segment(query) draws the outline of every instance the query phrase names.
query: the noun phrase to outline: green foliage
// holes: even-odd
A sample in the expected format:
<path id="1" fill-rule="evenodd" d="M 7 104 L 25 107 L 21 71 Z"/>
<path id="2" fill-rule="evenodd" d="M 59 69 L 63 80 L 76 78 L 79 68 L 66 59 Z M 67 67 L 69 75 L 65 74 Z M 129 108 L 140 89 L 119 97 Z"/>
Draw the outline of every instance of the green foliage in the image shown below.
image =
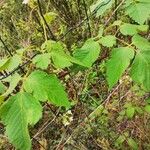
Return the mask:
<path id="1" fill-rule="evenodd" d="M 124 35 L 128 35 L 132 36 L 140 32 L 147 32 L 148 30 L 148 25 L 138 25 L 126 23 L 124 23 L 124 24 L 120 26 L 120 32 Z"/>
<path id="2" fill-rule="evenodd" d="M 22 92 L 21 92 L 14 96 L 13 96 L 6 102 L 0 107 L 0 116 L 3 122 L 6 126 L 6 133 L 11 143 L 18 149 L 26 150 L 30 150 L 31 148 L 31 142 L 28 129 L 28 125 L 34 125 L 42 116 L 42 108 L 39 102 L 28 93 Z"/>
<path id="3" fill-rule="evenodd" d="M 96 61 L 100 54 L 101 49 L 98 43 L 91 39 L 90 39 L 86 41 L 83 46 L 79 49 L 77 49 L 75 50 L 73 55 L 74 57 L 75 58 L 84 64 L 85 66 L 90 67 L 91 67 L 94 62 Z"/>
<path id="4" fill-rule="evenodd" d="M 117 7 L 113 0 L 90 0 L 85 3 L 78 1 L 51 1 L 43 0 L 41 4 L 37 0 L 29 1 L 15 1 L 10 0 L 0 3 L 0 16 L 2 36 L 0 36 L 1 40 L 0 49 L 7 51 L 0 54 L 0 76 L 2 76 L 0 83 L 0 117 L 2 122 L 6 127 L 6 134 L 10 142 L 19 150 L 28 150 L 32 149 L 30 136 L 28 126 L 32 126 L 36 124 L 42 116 L 42 107 L 40 103 L 44 104 L 48 102 L 54 107 L 66 108 L 61 110 L 61 113 L 68 109 L 73 109 L 74 114 L 70 110 L 62 115 L 64 125 L 69 125 L 73 120 L 75 112 L 70 103 L 79 103 L 84 100 L 90 104 L 90 109 L 94 111 L 84 119 L 85 124 L 90 120 L 94 120 L 100 116 L 100 136 L 105 137 L 98 144 L 104 146 L 104 149 L 112 149 L 111 145 L 118 149 L 124 149 L 123 144 L 128 145 L 132 149 L 138 149 L 138 142 L 130 137 L 129 133 L 123 133 L 119 137 L 115 135 L 115 143 L 111 144 L 105 139 L 109 125 L 109 120 L 114 119 L 115 110 L 118 114 L 117 121 L 127 120 L 126 124 L 130 123 L 138 115 L 149 115 L 150 109 L 150 103 L 148 99 L 146 104 L 137 105 L 130 103 L 126 97 L 126 94 L 122 96 L 122 93 L 112 92 L 105 102 L 106 93 L 114 87 L 119 80 L 126 84 L 124 89 L 129 89 L 132 79 L 137 85 L 134 86 L 138 87 L 134 92 L 130 93 L 130 102 L 136 90 L 140 96 L 150 91 L 150 42 L 146 39 L 149 28 L 147 24 L 150 14 L 150 0 L 127 0 L 123 2 Z M 116 14 L 117 19 L 113 24 L 111 17 Z M 121 99 L 115 103 L 117 93 Z M 122 110 L 117 111 L 116 106 L 121 107 Z M 124 98 L 128 101 L 121 103 Z M 87 131 L 92 132 L 91 126 Z M 86 8 L 91 11 L 85 13 Z M 29 59 L 36 54 L 32 60 Z M 19 66 L 22 66 L 22 72 Z M 76 99 L 71 102 L 70 99 Z M 89 147 L 89 149 L 98 149 Z M 76 88 L 78 84 L 81 86 Z M 80 109 L 80 105 L 76 109 Z M 123 75 L 123 80 L 120 80 Z M 107 87 L 108 81 L 109 90 Z M 95 102 L 90 103 L 92 100 Z"/>
<path id="5" fill-rule="evenodd" d="M 54 75 L 53 74 L 49 75 L 44 72 L 40 71 L 33 71 L 25 81 L 23 86 L 25 90 L 30 93 L 33 93 L 33 96 L 37 99 L 41 101 L 43 101 L 50 100 L 48 101 L 58 106 L 62 106 L 69 107 L 70 105 L 70 103 L 62 85 L 61 84 L 58 78 Z"/>
<path id="6" fill-rule="evenodd" d="M 36 66 L 37 68 L 46 69 L 47 69 L 47 68 L 51 61 L 50 62 L 50 57 L 49 53 L 43 53 L 45 54 L 40 54 L 36 56 L 33 60 L 33 62 Z"/>
<path id="7" fill-rule="evenodd" d="M 75 63 L 81 65 L 85 65 L 83 64 L 82 63 L 71 56 L 69 54 L 65 53 L 65 50 L 62 44 L 63 43 L 52 41 L 48 40 L 50 41 L 46 41 L 42 46 L 42 49 L 45 49 L 49 54 L 52 59 L 53 62 L 55 67 L 58 68 L 63 68 L 68 67 L 72 65 L 72 63 Z"/>
<path id="8" fill-rule="evenodd" d="M 150 56 L 149 58 L 150 54 L 150 44 L 147 40 L 143 38 L 138 35 L 137 35 L 135 36 L 134 36 L 132 40 L 134 45 L 138 48 L 138 49 L 137 53 L 133 62 L 133 64 L 131 68 L 131 76 L 133 80 L 142 85 L 145 89 L 149 91 L 150 89 Z M 140 45 L 141 44 L 143 45 Z"/>
<path id="9" fill-rule="evenodd" d="M 116 45 L 116 37 L 111 35 L 109 35 L 102 37 L 99 41 L 103 46 L 110 47 L 114 47 L 112 46 Z"/>
<path id="10" fill-rule="evenodd" d="M 149 17 L 150 13 L 150 8 L 149 10 L 150 6 L 150 1 L 148 0 L 136 0 L 138 1 L 132 0 L 126 0 L 125 10 L 127 15 L 128 15 L 135 21 L 140 24 L 144 24 L 145 22 Z"/>
<path id="11" fill-rule="evenodd" d="M 130 48 L 126 47 L 119 47 L 121 48 L 116 48 L 112 50 L 111 57 L 108 61 L 106 66 L 107 70 L 106 75 L 107 73 L 107 79 L 109 86 L 110 89 L 115 85 L 122 75 L 129 65 L 131 60 L 133 59 L 134 55 L 134 50 Z"/>

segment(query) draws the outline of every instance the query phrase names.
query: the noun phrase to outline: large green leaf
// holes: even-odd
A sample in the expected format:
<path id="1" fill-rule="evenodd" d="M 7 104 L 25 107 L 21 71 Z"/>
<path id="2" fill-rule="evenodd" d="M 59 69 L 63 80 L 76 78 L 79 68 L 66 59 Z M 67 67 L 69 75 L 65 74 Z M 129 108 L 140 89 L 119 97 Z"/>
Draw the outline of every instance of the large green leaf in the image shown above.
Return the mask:
<path id="1" fill-rule="evenodd" d="M 30 150 L 31 148 L 31 142 L 28 129 L 28 124 L 33 125 L 41 118 L 42 114 L 42 108 L 39 102 L 29 94 L 24 92 L 21 92 L 16 95 L 12 97 L 3 104 L 0 108 L 0 116 L 3 122 L 6 126 L 6 134 L 8 137 L 10 141 L 16 148 L 16 149 L 23 150 Z"/>
<path id="2" fill-rule="evenodd" d="M 144 24 L 145 21 L 149 18 L 150 12 L 150 1 L 148 0 L 135 0 L 137 1 L 133 0 L 126 0 L 126 6 L 125 10 L 127 15 L 128 15 L 135 21 L 140 24 Z"/>
<path id="3" fill-rule="evenodd" d="M 149 91 L 150 89 L 150 48 L 149 51 L 138 51 L 138 53 L 137 53 L 134 61 L 132 65 L 131 72 L 131 76 L 134 81 L 142 85 L 145 89 Z"/>
<path id="4" fill-rule="evenodd" d="M 107 77 L 107 79 L 109 86 L 110 89 L 115 85 L 122 75 L 129 65 L 131 60 L 132 58 L 133 60 L 134 54 L 134 50 L 130 48 L 126 47 L 119 47 L 121 48 L 116 48 L 112 50 L 111 57 L 108 61 L 106 66 L 107 68 L 107 73 L 106 71 Z"/>
<path id="5" fill-rule="evenodd" d="M 101 50 L 99 45 L 98 42 L 93 41 L 95 40 L 90 39 L 88 40 L 87 40 L 83 46 L 79 49 L 76 49 L 73 56 L 78 60 L 82 62 L 85 66 L 89 67 L 93 66 L 92 65 L 97 59 L 99 57 L 100 51 Z"/>
<path id="6" fill-rule="evenodd" d="M 65 93 L 64 88 L 61 84 L 59 80 L 56 76 L 52 74 L 48 75 L 47 73 L 40 71 L 35 71 L 31 73 L 24 83 L 24 87 L 27 92 L 32 93 L 33 93 L 34 97 L 39 100 L 43 101 L 48 100 L 54 104 L 58 106 L 62 106 L 69 107 L 70 105 L 70 103 L 67 96 L 66 91 Z"/>
<path id="7" fill-rule="evenodd" d="M 150 89 L 150 42 L 148 42 L 148 40 L 138 35 L 135 35 L 132 39 L 132 43 L 138 48 L 137 53 L 135 57 L 134 61 L 131 68 L 131 76 L 133 80 L 139 84 L 141 84 L 145 89 L 149 91 Z"/>

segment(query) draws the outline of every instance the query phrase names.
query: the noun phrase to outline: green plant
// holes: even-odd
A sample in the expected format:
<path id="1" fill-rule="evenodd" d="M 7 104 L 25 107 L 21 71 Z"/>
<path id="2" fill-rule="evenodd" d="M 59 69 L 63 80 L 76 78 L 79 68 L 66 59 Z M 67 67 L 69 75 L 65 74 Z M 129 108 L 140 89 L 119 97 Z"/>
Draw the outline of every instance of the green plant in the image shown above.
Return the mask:
<path id="1" fill-rule="evenodd" d="M 45 40 L 40 42 L 40 44 L 26 47 L 11 54 L 0 60 L 0 70 L 3 75 L 0 84 L 0 104 L 1 102 L 0 111 L 0 116 L 2 121 L 6 127 L 6 134 L 11 142 L 17 149 L 26 150 L 31 150 L 31 141 L 28 129 L 28 127 L 36 124 L 42 117 L 42 104 L 47 102 L 57 107 L 65 107 L 66 110 L 71 109 L 71 101 L 67 95 L 63 83 L 56 74 L 66 68 L 67 68 L 69 74 L 75 74 L 80 71 L 91 69 L 96 61 L 103 68 L 104 63 L 101 63 L 102 58 L 104 62 L 105 62 L 106 74 L 105 76 L 111 91 L 125 73 L 129 74 L 133 81 L 146 91 L 150 91 L 150 43 L 144 34 L 147 34 L 149 26 L 145 24 L 150 14 L 150 0 L 125 0 L 121 8 L 124 14 L 129 16 L 132 20 L 136 22 L 131 24 L 127 16 L 125 20 L 122 15 L 120 20 L 114 22 L 108 26 L 102 24 L 103 30 L 100 26 L 100 30 L 99 34 L 89 38 L 80 45 L 84 46 L 75 46 L 75 49 L 69 49 L 63 40 L 56 40 L 47 25 L 47 23 L 51 24 L 53 20 L 57 19 L 57 14 L 48 11 L 44 16 L 39 8 L 38 12 L 40 17 L 39 26 L 41 25 L 43 31 L 38 34 L 41 39 L 43 33 Z M 110 11 L 114 2 L 113 0 L 103 0 L 102 2 L 98 0 L 95 4 L 91 6 L 91 14 L 93 14 L 84 20 L 86 21 L 96 14 L 96 17 L 103 16 Z M 126 106 L 125 112 L 128 118 L 132 119 L 135 113 L 140 109 L 131 105 Z M 129 145 L 134 149 L 138 147 L 136 143 L 131 137 L 127 139 Z M 117 141 L 117 146 L 122 143 L 125 139 L 124 137 L 120 136 Z M 29 7 L 36 5 L 40 6 L 38 1 L 31 1 Z M 109 56 L 101 57 L 106 48 L 108 51 Z M 145 111 L 150 112 L 150 107 L 148 103 L 145 107 Z M 38 31 L 34 31 L 34 37 L 29 38 L 38 40 L 39 38 L 35 36 Z M 115 35 L 108 31 L 117 29 L 116 34 Z M 53 38 L 49 39 L 48 33 L 50 32 Z M 24 29 L 22 32 L 26 33 L 28 29 Z M 118 36 L 118 33 L 122 35 L 123 39 Z M 30 53 L 33 54 L 31 58 L 28 58 Z M 20 31 L 21 37 L 24 35 Z M 9 82 L 9 87 L 5 85 Z M 108 118 L 104 116 L 104 121 Z M 4 48 L 8 50 L 5 44 Z M 4 73 L 8 71 L 8 75 Z"/>

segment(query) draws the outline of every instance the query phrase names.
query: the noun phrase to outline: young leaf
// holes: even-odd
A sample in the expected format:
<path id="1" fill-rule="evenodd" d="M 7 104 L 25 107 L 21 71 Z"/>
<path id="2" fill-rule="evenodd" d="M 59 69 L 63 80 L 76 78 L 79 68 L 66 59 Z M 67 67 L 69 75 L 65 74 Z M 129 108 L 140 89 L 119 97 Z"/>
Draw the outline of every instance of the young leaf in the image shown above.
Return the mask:
<path id="1" fill-rule="evenodd" d="M 85 66 L 89 67 L 93 66 L 92 65 L 97 59 L 99 57 L 100 51 L 101 50 L 99 44 L 91 39 L 90 39 L 88 40 L 87 40 L 83 46 L 79 49 L 76 49 L 73 55 L 74 57 L 75 58 L 84 64 Z"/>
<path id="2" fill-rule="evenodd" d="M 31 73 L 24 83 L 24 88 L 27 92 L 32 93 L 33 93 L 34 97 L 39 100 L 42 101 L 48 100 L 54 104 L 58 106 L 62 106 L 69 107 L 70 105 L 70 103 L 67 96 L 66 91 L 65 93 L 64 88 L 61 84 L 58 78 L 54 75 L 53 74 L 49 75 L 47 73 L 40 71 L 35 71 Z"/>
<path id="3" fill-rule="evenodd" d="M 138 1 L 130 0 L 126 0 L 126 7 L 125 5 L 126 9 L 125 7 L 126 14 L 130 16 L 133 20 L 140 24 L 144 24 L 145 21 L 149 18 L 150 12 L 150 1 L 148 0 L 136 0 Z"/>
<path id="4" fill-rule="evenodd" d="M 121 48 L 116 48 L 112 50 L 111 57 L 108 61 L 106 66 L 107 70 L 106 75 L 107 73 L 107 78 L 108 84 L 110 89 L 115 85 L 122 75 L 129 65 L 131 60 L 133 59 L 134 55 L 134 50 L 130 48 L 126 47 L 119 47 Z"/>
<path id="5" fill-rule="evenodd" d="M 50 54 L 46 53 L 44 54 L 40 54 L 36 56 L 33 60 L 34 65 L 35 64 L 37 68 L 46 69 L 47 69 L 47 68 L 51 61 L 50 60 Z"/>
<path id="6" fill-rule="evenodd" d="M 103 46 L 109 47 L 113 47 L 116 43 L 116 37 L 111 35 L 107 35 L 107 36 L 101 38 L 99 41 Z"/>
<path id="7" fill-rule="evenodd" d="M 33 125 L 41 118 L 42 114 L 42 108 L 39 102 L 29 94 L 24 92 L 22 92 L 12 97 L 3 104 L 0 108 L 0 116 L 3 122 L 6 126 L 6 134 L 8 137 L 10 141 L 16 148 L 17 149 L 26 150 L 30 150 L 31 148 L 31 142 L 28 129 L 28 124 Z"/>

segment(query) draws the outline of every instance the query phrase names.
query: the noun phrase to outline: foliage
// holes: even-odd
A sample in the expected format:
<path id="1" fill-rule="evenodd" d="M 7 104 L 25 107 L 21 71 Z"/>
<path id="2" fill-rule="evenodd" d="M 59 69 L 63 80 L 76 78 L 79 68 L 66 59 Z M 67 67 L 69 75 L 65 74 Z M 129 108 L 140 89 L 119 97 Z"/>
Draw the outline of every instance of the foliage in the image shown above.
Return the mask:
<path id="1" fill-rule="evenodd" d="M 95 141 L 100 143 L 102 149 L 111 149 L 110 147 L 121 149 L 123 145 L 127 144 L 132 149 L 138 149 L 139 144 L 137 140 L 133 138 L 134 134 L 124 131 L 118 136 L 113 131 L 109 132 L 109 125 L 116 119 L 119 123 L 124 119 L 130 122 L 135 116 L 146 115 L 150 112 L 150 104 L 148 99 L 141 105 L 132 101 L 132 97 L 129 97 L 130 101 L 121 102 L 128 92 L 116 101 L 116 91 L 122 82 L 127 89 L 130 87 L 129 92 L 133 93 L 139 98 L 138 94 L 142 96 L 150 91 L 150 43 L 148 37 L 149 30 L 148 21 L 150 14 L 150 0 L 128 0 L 122 1 L 118 0 L 119 6 L 112 0 L 91 0 L 80 2 L 78 0 L 72 1 L 49 0 L 39 1 L 41 0 L 17 1 L 8 0 L 0 2 L 0 18 L 1 22 L 0 49 L 3 49 L 0 53 L 1 60 L 0 61 L 0 117 L 2 122 L 6 128 L 6 135 L 15 148 L 21 150 L 28 150 L 32 149 L 32 144 L 30 136 L 29 127 L 33 126 L 38 123 L 40 119 L 44 118 L 46 104 L 54 114 L 58 108 L 62 111 L 54 117 L 61 119 L 63 125 L 68 126 L 74 119 L 71 110 L 82 110 L 82 102 L 87 104 L 89 116 L 83 119 L 86 124 L 92 121 L 97 121 L 96 127 L 100 133 L 105 138 Z M 104 139 L 108 137 L 115 139 L 115 142 L 109 145 L 107 140 Z M 93 129 L 88 125 L 86 128 L 89 133 L 94 133 Z M 115 21 L 112 19 L 115 14 Z M 76 128 L 80 127 L 80 123 Z"/>

